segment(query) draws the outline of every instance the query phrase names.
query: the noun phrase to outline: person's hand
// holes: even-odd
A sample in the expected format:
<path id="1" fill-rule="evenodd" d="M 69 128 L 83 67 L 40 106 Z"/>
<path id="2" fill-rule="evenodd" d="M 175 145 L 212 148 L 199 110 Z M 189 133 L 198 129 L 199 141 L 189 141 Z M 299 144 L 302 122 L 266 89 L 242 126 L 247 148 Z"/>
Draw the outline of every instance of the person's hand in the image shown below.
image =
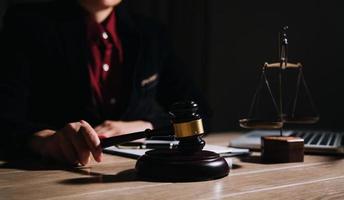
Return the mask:
<path id="1" fill-rule="evenodd" d="M 65 127 L 58 131 L 48 130 L 44 130 L 36 133 L 33 139 L 31 140 L 30 145 L 34 151 L 45 157 L 52 158 L 58 161 L 70 164 L 75 165 L 79 163 L 85 165 L 89 162 L 91 153 L 95 161 L 100 162 L 102 155 L 102 150 L 100 145 L 100 141 L 97 134 L 93 128 L 85 121 L 79 121 L 81 122 L 68 123 Z"/>
<path id="2" fill-rule="evenodd" d="M 129 122 L 123 121 L 115 121 L 107 120 L 95 128 L 95 130 L 100 138 L 105 138 L 120 135 L 136 132 L 143 131 L 147 129 L 152 129 L 153 127 L 151 123 L 146 121 L 139 121 L 141 120 L 135 121 L 127 121 Z"/>

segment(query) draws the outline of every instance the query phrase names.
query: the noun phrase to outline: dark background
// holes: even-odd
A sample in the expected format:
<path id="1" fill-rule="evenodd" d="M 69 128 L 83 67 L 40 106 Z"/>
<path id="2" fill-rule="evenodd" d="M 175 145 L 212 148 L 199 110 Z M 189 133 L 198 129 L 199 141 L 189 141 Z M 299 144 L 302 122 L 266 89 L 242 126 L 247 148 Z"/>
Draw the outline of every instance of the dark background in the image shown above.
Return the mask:
<path id="1" fill-rule="evenodd" d="M 184 64 L 192 70 L 192 76 L 207 98 L 214 112 L 212 119 L 212 131 L 223 131 L 240 129 L 238 120 L 246 114 L 249 108 L 253 93 L 257 85 L 261 67 L 266 62 L 278 61 L 278 32 L 283 25 L 289 25 L 289 61 L 294 62 L 301 62 L 304 66 L 304 75 L 320 114 L 320 121 L 315 125 L 306 125 L 310 128 L 335 129 L 342 129 L 344 111 L 343 84 L 344 33 L 343 25 L 344 9 L 339 0 L 335 1 L 305 1 L 241 1 L 219 0 L 124 0 L 129 2 L 131 12 L 142 14 L 154 18 L 164 24 L 171 33 L 171 38 L 177 54 Z M 32 1 L 33 0 L 0 0 L 0 17 L 4 14 L 7 7 L 13 4 Z"/>

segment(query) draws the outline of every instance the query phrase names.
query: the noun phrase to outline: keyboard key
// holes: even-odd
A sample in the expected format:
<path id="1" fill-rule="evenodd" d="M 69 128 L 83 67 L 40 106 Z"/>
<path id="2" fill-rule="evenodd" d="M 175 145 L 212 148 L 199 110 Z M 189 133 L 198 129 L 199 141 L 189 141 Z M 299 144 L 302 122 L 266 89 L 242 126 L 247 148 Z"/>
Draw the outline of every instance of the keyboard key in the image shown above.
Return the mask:
<path id="1" fill-rule="evenodd" d="M 310 132 L 307 132 L 305 135 L 304 140 L 304 144 L 308 144 L 308 143 L 312 137 L 314 135 Z"/>
<path id="2" fill-rule="evenodd" d="M 334 133 L 333 132 L 332 137 L 329 144 L 330 146 L 334 146 L 334 145 L 336 138 L 337 135 Z"/>
<path id="3" fill-rule="evenodd" d="M 310 144 L 314 145 L 318 144 L 319 140 L 321 137 L 321 132 L 317 133 L 316 133 L 315 137 L 313 137 L 313 139 Z"/>
<path id="4" fill-rule="evenodd" d="M 331 134 L 329 133 L 324 133 L 324 137 L 322 139 L 320 143 L 320 145 L 327 145 Z"/>

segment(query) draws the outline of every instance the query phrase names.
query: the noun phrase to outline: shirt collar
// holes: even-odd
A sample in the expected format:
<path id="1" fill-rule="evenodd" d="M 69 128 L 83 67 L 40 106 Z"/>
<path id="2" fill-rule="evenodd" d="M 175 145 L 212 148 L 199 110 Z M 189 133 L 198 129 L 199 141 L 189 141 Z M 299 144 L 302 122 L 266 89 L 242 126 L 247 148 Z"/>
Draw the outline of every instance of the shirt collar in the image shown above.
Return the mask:
<path id="1" fill-rule="evenodd" d="M 111 41 L 115 41 L 117 29 L 116 31 L 116 17 L 114 9 L 107 18 L 101 23 L 97 23 L 90 15 L 86 16 L 87 36 L 88 40 L 95 41 L 101 40 L 105 31 L 109 38 L 110 36 Z"/>
<path id="2" fill-rule="evenodd" d="M 117 29 L 116 31 L 116 17 L 114 9 L 109 16 L 101 23 L 104 28 L 109 35 L 110 33 L 110 36 L 113 42 L 114 41 L 115 41 Z"/>

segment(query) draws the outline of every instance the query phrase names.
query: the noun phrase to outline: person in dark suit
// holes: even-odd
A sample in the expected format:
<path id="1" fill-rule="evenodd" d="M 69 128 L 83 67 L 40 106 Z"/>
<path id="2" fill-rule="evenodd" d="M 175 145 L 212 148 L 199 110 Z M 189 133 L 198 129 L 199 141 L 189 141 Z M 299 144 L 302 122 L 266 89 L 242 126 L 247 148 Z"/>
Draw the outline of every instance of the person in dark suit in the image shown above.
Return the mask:
<path id="1" fill-rule="evenodd" d="M 77 1 L 61 1 L 21 5 L 8 10 L 4 22 L 4 29 L 1 35 L 1 43 L 0 108 L 1 148 L 8 152 L 21 154 L 26 151 L 72 164 L 88 164 L 91 153 L 96 161 L 101 161 L 100 138 L 160 127 L 170 124 L 166 112 L 166 106 L 178 100 L 191 99 L 203 103 L 200 93 L 194 89 L 188 77 L 184 75 L 184 69 L 178 66 L 163 29 L 152 22 L 141 17 L 129 15 L 126 11 L 124 2 L 120 0 L 81 0 Z"/>

